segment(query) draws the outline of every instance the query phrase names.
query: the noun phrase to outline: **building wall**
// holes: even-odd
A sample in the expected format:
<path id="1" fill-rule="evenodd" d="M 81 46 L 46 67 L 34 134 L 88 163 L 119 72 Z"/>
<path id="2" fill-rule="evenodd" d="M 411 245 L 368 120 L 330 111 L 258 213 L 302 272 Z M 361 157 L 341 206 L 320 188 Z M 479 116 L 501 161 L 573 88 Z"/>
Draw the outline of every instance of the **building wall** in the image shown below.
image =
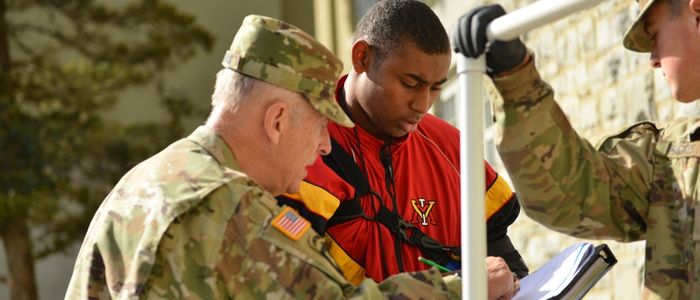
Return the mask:
<path id="1" fill-rule="evenodd" d="M 666 84 L 660 71 L 654 71 L 649 67 L 648 54 L 639 54 L 628 51 L 620 44 L 623 34 L 638 12 L 636 1 L 620 0 L 606 0 L 596 7 L 576 14 L 528 33 L 522 38 L 536 55 L 536 62 L 543 78 L 551 84 L 556 92 L 555 97 L 578 133 L 595 144 L 599 135 L 619 130 L 626 124 L 647 120 L 662 121 L 683 115 L 698 115 L 698 104 L 684 105 L 672 100 Z M 622 243 L 611 241 L 590 241 L 595 244 L 608 243 L 618 259 L 618 264 L 590 292 L 587 299 L 641 299 L 643 275 L 644 242 Z M 529 266 L 534 270 L 567 246 L 580 240 L 549 230 L 522 214 L 509 231 L 515 245 L 519 248 Z M 451 34 L 459 16 L 476 5 L 496 2 L 486 1 L 436 0 L 433 7 Z M 445 87 L 441 100 L 435 107 L 435 113 L 448 120 L 454 120 L 454 103 L 459 95 L 454 73 L 450 77 L 452 81 Z M 486 158 L 496 166 L 502 174 L 506 175 L 491 140 L 491 117 L 486 103 Z M 497 0 L 508 12 L 535 1 L 529 0 Z M 493 88 L 488 81 L 486 95 L 494 98 Z"/>
<path id="2" fill-rule="evenodd" d="M 365 2 L 371 2 L 374 0 L 314 0 L 315 37 L 337 55 L 343 63 L 343 73 L 347 73 L 350 69 L 350 52 L 353 41 L 353 35 L 357 17 L 363 13 L 358 13 L 358 8 L 361 12 L 364 5 L 360 5 Z"/>

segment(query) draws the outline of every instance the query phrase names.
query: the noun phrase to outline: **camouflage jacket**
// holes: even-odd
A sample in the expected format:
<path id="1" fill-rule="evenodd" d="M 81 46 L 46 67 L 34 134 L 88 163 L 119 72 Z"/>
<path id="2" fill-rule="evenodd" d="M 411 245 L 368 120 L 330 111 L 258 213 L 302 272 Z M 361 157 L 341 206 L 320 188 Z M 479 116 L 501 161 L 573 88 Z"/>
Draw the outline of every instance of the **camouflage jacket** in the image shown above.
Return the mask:
<path id="1" fill-rule="evenodd" d="M 103 202 L 94 217 L 79 253 L 65 299 L 106 298 L 129 299 L 215 299 L 244 298 L 305 299 L 376 298 L 399 296 L 414 298 L 438 298 L 459 297 L 460 280 L 454 276 L 443 277 L 435 270 L 410 274 L 401 274 L 378 284 L 368 279 L 358 288 L 347 282 L 329 257 L 324 240 L 308 227 L 309 223 L 287 207 L 279 207 L 272 195 L 240 171 L 232 153 L 222 139 L 207 127 L 200 127 L 187 138 L 174 143 L 160 153 L 143 162 L 127 173 Z"/>
<path id="2" fill-rule="evenodd" d="M 504 98 L 494 100 L 498 128 L 497 139 L 498 149 L 518 192 L 527 215 L 550 228 L 577 237 L 626 241 L 646 240 L 645 283 L 645 299 L 700 299 L 700 223 L 693 221 L 700 218 L 700 190 L 698 184 L 700 145 L 698 138 L 700 118 L 676 119 L 662 126 L 647 122 L 635 124 L 605 138 L 595 147 L 576 133 L 555 101 L 551 87 L 541 79 L 533 62 L 507 77 L 497 78 L 493 81 Z"/>

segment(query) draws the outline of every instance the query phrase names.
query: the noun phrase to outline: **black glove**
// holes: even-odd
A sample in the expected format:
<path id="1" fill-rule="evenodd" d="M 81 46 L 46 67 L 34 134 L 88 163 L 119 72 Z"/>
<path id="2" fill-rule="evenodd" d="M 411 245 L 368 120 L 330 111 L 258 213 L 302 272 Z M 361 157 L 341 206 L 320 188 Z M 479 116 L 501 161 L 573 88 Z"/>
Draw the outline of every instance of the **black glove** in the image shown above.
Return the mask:
<path id="1" fill-rule="evenodd" d="M 454 48 L 455 51 L 471 58 L 477 58 L 486 51 L 487 41 L 486 30 L 489 24 L 495 19 L 505 14 L 505 10 L 498 4 L 481 6 L 474 9 L 461 16 L 458 22 L 456 30 L 453 32 Z M 527 52 L 525 45 L 517 38 L 506 42 L 500 41 L 495 41 L 490 44 L 486 53 L 487 74 L 492 77 L 497 74 L 514 68 L 522 63 L 526 56 Z"/>

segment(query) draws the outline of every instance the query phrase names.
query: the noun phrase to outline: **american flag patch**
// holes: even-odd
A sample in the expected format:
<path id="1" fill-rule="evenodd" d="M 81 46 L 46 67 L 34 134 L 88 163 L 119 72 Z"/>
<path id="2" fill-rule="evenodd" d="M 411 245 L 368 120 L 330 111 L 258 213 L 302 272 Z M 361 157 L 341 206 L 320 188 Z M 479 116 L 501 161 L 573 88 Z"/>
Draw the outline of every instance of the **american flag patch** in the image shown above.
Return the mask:
<path id="1" fill-rule="evenodd" d="M 311 224 L 305 219 L 300 216 L 293 210 L 289 207 L 284 207 L 284 209 L 276 216 L 272 222 L 272 226 L 276 228 L 289 237 L 293 240 L 297 240 L 307 231 Z"/>

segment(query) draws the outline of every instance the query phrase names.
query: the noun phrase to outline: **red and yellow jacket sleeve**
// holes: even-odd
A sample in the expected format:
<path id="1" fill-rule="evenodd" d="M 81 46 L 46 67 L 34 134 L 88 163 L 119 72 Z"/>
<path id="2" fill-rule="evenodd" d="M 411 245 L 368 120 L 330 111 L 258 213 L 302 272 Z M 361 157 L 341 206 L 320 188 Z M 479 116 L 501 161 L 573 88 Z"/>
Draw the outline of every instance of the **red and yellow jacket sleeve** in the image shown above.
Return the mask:
<path id="1" fill-rule="evenodd" d="M 314 164 L 308 168 L 308 175 L 301 184 L 299 194 L 285 194 L 278 198 L 278 202 L 295 208 L 299 213 L 310 221 L 314 229 L 321 234 L 325 233 L 327 223 L 342 201 L 349 200 L 354 197 L 355 189 L 341 178 L 331 169 L 324 164 L 323 160 L 319 157 Z M 349 256 L 330 236 L 326 235 L 327 239 L 326 243 L 329 254 L 337 264 L 345 276 L 351 283 L 358 285 L 365 279 L 363 267 Z"/>
<path id="2" fill-rule="evenodd" d="M 485 179 L 486 184 L 485 191 L 485 213 L 487 221 L 513 198 L 514 194 L 506 181 L 496 173 L 490 165 L 485 161 Z"/>

